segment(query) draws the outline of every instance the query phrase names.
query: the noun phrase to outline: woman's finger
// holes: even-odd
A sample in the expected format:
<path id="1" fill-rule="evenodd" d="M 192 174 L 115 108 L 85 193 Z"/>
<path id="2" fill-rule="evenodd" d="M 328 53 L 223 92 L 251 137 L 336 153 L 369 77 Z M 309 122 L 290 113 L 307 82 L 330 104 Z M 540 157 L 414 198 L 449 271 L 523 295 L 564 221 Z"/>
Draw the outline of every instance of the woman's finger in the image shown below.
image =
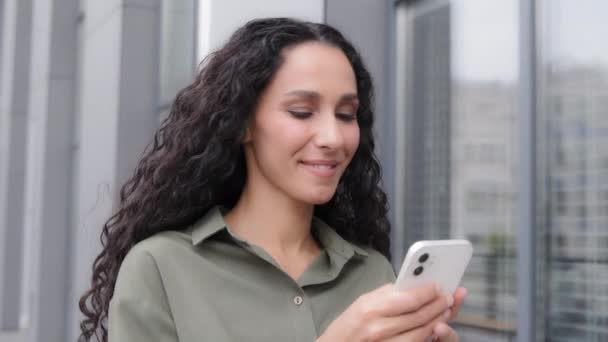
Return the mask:
<path id="1" fill-rule="evenodd" d="M 438 286 L 434 284 L 427 285 L 408 290 L 400 290 L 395 287 L 393 289 L 388 295 L 382 297 L 382 302 L 379 306 L 383 316 L 396 316 L 401 315 L 419 310 L 423 306 L 427 305 L 437 299 L 443 297 L 447 300 L 454 301 L 451 295 L 449 299 L 442 295 Z"/>
<path id="2" fill-rule="evenodd" d="M 378 319 L 372 322 L 367 325 L 367 336 L 371 336 L 375 339 L 383 340 L 392 336 L 398 335 L 410 330 L 425 326 L 437 319 L 441 316 L 446 323 L 450 316 L 449 304 L 446 296 L 438 296 L 434 301 L 420 308 L 416 311 L 396 316 L 387 317 Z"/>
<path id="3" fill-rule="evenodd" d="M 401 342 L 424 341 L 431 340 L 434 334 L 434 328 L 440 323 L 444 322 L 445 319 L 442 314 L 426 324 L 388 339 L 384 340 L 384 342 Z M 445 341 L 450 341 L 449 339 Z"/>
<path id="4" fill-rule="evenodd" d="M 456 332 L 450 326 L 443 322 L 438 322 L 433 330 L 434 341 L 449 342 L 458 342 L 459 338 Z"/>
<path id="5" fill-rule="evenodd" d="M 461 287 L 455 291 L 453 296 L 454 300 L 454 304 L 451 308 L 451 315 L 449 319 L 450 320 L 456 318 L 465 299 L 467 295 L 467 291 L 465 288 Z"/>

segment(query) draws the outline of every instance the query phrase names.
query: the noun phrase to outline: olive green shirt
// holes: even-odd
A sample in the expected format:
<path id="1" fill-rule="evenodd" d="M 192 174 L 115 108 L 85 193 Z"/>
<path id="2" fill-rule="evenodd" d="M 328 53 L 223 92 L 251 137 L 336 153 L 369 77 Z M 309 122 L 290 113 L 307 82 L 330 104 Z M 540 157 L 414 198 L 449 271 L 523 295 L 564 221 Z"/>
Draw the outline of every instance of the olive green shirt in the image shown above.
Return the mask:
<path id="1" fill-rule="evenodd" d="M 338 315 L 362 294 L 394 280 L 395 275 L 391 265 L 379 252 L 367 247 L 363 248 L 343 239 L 330 227 L 318 219 L 313 219 L 312 231 L 321 247 L 321 253 L 296 281 L 282 270 L 269 254 L 261 248 L 240 239 L 230 232 L 219 208 L 215 208 L 185 231 L 162 232 L 140 242 L 131 249 L 121 265 L 109 311 L 108 324 L 109 342 L 132 342 L 271 341 L 313 342 Z"/>

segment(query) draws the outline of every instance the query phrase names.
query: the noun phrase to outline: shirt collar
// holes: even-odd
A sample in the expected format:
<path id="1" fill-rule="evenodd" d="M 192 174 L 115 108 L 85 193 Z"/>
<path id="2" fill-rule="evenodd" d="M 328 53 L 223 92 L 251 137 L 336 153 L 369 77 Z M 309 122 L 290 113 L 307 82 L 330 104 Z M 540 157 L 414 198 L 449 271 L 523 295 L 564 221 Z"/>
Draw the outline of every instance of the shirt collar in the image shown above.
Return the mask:
<path id="1" fill-rule="evenodd" d="M 313 217 L 312 228 L 316 233 L 317 237 L 325 250 L 339 254 L 349 260 L 355 253 L 361 256 L 369 256 L 368 252 L 362 248 L 342 238 L 335 230 L 320 219 L 316 217 Z"/>
<path id="2" fill-rule="evenodd" d="M 212 208 L 200 219 L 193 224 L 191 231 L 192 244 L 195 245 L 199 244 L 208 238 L 217 233 L 228 228 L 224 220 L 222 210 L 217 206 Z"/>
<path id="3" fill-rule="evenodd" d="M 327 250 L 338 254 L 347 259 L 351 258 L 355 253 L 361 256 L 368 256 L 368 252 L 358 246 L 343 239 L 334 229 L 318 218 L 313 216 L 312 227 L 323 248 Z M 200 219 L 192 226 L 191 236 L 193 245 L 199 244 L 220 231 L 227 230 L 227 226 L 224 220 L 222 209 L 218 206 L 211 209 Z"/>

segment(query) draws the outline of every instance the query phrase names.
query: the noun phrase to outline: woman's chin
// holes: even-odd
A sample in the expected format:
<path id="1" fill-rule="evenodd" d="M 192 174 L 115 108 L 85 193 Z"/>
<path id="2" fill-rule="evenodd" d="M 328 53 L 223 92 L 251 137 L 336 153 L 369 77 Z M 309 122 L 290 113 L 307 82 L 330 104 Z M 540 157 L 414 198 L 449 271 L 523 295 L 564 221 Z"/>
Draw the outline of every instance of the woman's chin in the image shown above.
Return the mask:
<path id="1" fill-rule="evenodd" d="M 321 199 L 316 199 L 308 202 L 314 205 L 322 205 L 328 203 L 331 199 L 331 197 L 327 198 Z"/>
<path id="2" fill-rule="evenodd" d="M 315 205 L 321 205 L 326 203 L 330 201 L 333 197 L 335 193 L 335 188 L 331 189 L 319 189 L 313 193 L 309 193 L 306 197 L 305 202 Z"/>

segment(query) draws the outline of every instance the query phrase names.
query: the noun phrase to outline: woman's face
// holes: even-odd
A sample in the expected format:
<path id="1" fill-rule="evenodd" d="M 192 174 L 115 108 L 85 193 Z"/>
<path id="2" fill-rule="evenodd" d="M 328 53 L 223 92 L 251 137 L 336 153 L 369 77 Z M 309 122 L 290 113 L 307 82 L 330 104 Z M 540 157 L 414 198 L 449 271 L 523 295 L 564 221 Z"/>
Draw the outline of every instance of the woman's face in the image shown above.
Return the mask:
<path id="1" fill-rule="evenodd" d="M 356 116 L 358 105 L 356 78 L 348 59 L 340 49 L 318 42 L 306 42 L 287 49 L 282 56 L 284 60 L 267 87 L 260 96 L 245 139 L 245 150 L 248 172 L 249 187 L 267 190 L 287 196 L 298 201 L 313 204 L 321 204 L 327 202 L 333 197 L 340 179 L 358 147 L 360 134 Z"/>

